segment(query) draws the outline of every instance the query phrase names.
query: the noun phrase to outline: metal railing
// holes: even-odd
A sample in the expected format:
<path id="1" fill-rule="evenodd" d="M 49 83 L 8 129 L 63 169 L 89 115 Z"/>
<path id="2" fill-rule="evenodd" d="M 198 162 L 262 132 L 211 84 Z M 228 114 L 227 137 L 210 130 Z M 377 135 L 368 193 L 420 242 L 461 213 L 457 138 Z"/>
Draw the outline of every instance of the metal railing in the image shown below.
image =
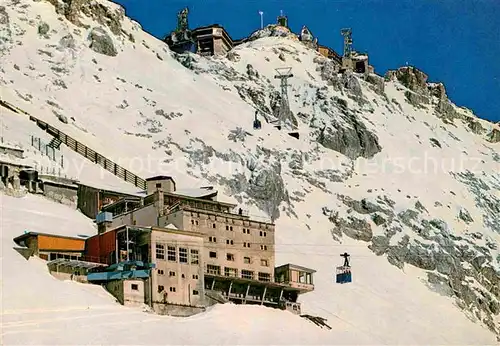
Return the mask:
<path id="1" fill-rule="evenodd" d="M 93 150 L 65 133 L 43 121 L 35 117 L 6 101 L 0 99 L 0 105 L 16 113 L 21 113 L 27 115 L 31 121 L 35 122 L 37 126 L 44 130 L 55 138 L 59 139 L 64 144 L 71 149 L 92 162 L 99 165 L 116 176 L 127 182 L 131 183 L 145 191 L 147 185 L 146 181 L 123 167 L 115 163 L 101 154 Z"/>

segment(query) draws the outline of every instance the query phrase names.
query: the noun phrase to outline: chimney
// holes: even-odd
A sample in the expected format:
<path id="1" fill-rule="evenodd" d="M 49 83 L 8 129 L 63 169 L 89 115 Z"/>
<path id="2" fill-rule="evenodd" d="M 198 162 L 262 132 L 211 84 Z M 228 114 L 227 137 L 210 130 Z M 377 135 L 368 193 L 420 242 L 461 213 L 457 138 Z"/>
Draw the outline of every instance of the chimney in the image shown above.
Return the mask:
<path id="1" fill-rule="evenodd" d="M 164 193 L 162 189 L 160 188 L 159 187 L 155 193 L 156 195 L 155 199 L 157 204 L 157 212 L 159 217 L 164 216 Z"/>

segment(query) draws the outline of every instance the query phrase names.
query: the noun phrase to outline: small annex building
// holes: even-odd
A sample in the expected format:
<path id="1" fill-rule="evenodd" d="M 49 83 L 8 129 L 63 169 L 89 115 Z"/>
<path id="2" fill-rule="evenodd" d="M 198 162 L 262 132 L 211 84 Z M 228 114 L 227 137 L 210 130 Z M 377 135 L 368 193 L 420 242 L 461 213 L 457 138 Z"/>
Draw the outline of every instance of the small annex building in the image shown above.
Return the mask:
<path id="1" fill-rule="evenodd" d="M 23 249 L 28 258 L 35 255 L 45 260 L 53 260 L 61 258 L 68 260 L 79 260 L 83 255 L 85 248 L 85 243 L 86 237 L 73 237 L 42 233 L 28 231 L 23 234 L 13 239 L 15 243 Z"/>

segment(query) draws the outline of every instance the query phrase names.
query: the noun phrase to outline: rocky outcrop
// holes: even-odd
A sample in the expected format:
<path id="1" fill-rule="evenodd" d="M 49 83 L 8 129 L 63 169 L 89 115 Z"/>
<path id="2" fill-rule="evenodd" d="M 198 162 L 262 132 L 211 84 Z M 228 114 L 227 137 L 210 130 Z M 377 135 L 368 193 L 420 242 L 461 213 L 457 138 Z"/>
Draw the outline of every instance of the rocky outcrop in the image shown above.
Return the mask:
<path id="1" fill-rule="evenodd" d="M 259 165 L 257 166 L 252 163 L 247 164 L 247 168 L 249 168 L 251 172 L 248 187 L 246 191 L 248 195 L 254 199 L 259 207 L 268 213 L 272 220 L 274 220 L 278 218 L 280 214 L 279 207 L 282 201 L 288 201 L 288 193 L 286 192 L 285 185 L 281 176 L 281 164 L 278 162 L 270 165 L 264 166 Z"/>
<path id="2" fill-rule="evenodd" d="M 229 61 L 236 62 L 240 61 L 241 59 L 240 55 L 238 54 L 232 50 L 226 54 L 226 57 Z"/>
<path id="3" fill-rule="evenodd" d="M 343 87 L 349 92 L 357 98 L 362 98 L 363 95 L 361 86 L 357 78 L 352 71 L 348 70 L 343 73 L 341 81 Z"/>
<path id="4" fill-rule="evenodd" d="M 386 206 L 382 206 L 378 203 L 371 202 L 365 198 L 359 201 L 355 200 L 348 196 L 342 195 L 337 195 L 337 198 L 343 202 L 343 203 L 351 208 L 355 211 L 360 214 L 365 214 L 380 213 L 385 214 L 391 217 L 394 216 L 394 212 Z"/>
<path id="5" fill-rule="evenodd" d="M 437 115 L 445 122 L 449 123 L 453 123 L 454 119 L 464 119 L 464 117 L 458 112 L 456 110 L 452 103 L 446 98 L 438 101 L 436 108 Z"/>
<path id="6" fill-rule="evenodd" d="M 371 243 L 367 246 L 378 256 L 386 254 L 388 262 L 403 270 L 406 263 L 428 271 L 428 283 L 430 288 L 440 294 L 457 298 L 457 304 L 467 311 L 473 313 L 494 332 L 499 333 L 500 329 L 491 316 L 499 313 L 500 301 L 500 274 L 492 267 L 493 259 L 488 250 L 497 248 L 493 241 L 486 240 L 486 247 L 477 245 L 475 240 L 484 238 L 481 232 L 471 233 L 467 237 L 455 236 L 446 222 L 440 219 L 424 219 L 424 215 L 430 214 L 420 202 L 415 202 L 415 209 L 406 209 L 395 215 L 393 201 L 387 201 L 381 196 L 370 201 L 366 199 L 356 200 L 344 195 L 338 195 L 337 198 L 349 207 L 347 220 L 327 208 L 323 207 L 323 213 L 334 226 L 331 231 L 333 237 L 337 242 L 344 235 Z M 500 202 L 484 192 L 490 190 L 487 184 L 471 174 L 463 173 L 456 178 L 469 184 L 478 194 L 479 207 L 486 211 L 484 222 L 494 230 L 497 225 L 491 216 L 500 211 Z M 354 216 L 353 213 L 371 216 L 372 221 L 384 230 L 384 235 L 373 236 L 370 226 L 364 219 Z M 474 222 L 468 211 L 463 207 L 457 217 L 467 223 Z M 415 233 L 419 236 L 413 237 L 408 233 L 399 238 L 402 224 Z"/>
<path id="7" fill-rule="evenodd" d="M 342 86 L 341 80 L 338 75 L 339 71 L 339 65 L 332 60 L 321 57 L 317 57 L 313 60 L 318 64 L 316 71 L 320 72 L 320 77 L 335 89 L 333 90 L 340 90 Z"/>
<path id="8" fill-rule="evenodd" d="M 90 48 L 94 51 L 101 54 L 109 56 L 116 56 L 118 53 L 113 43 L 112 38 L 108 35 L 104 29 L 99 27 L 94 27 L 91 31 L 89 35 L 90 44 Z"/>
<path id="9" fill-rule="evenodd" d="M 0 25 L 8 25 L 9 23 L 9 16 L 6 10 L 5 6 L 0 6 Z"/>
<path id="10" fill-rule="evenodd" d="M 329 221 L 334 225 L 331 231 L 333 235 L 342 236 L 342 234 L 354 239 L 368 242 L 372 239 L 373 235 L 372 229 L 370 224 L 366 220 L 352 216 L 348 216 L 346 219 L 339 216 L 338 212 L 334 212 L 325 207 L 323 210 L 323 214 L 328 217 Z"/>
<path id="11" fill-rule="evenodd" d="M 494 128 L 488 135 L 488 140 L 493 143 L 497 143 L 500 142 L 500 130 Z"/>
<path id="12" fill-rule="evenodd" d="M 71 34 L 67 34 L 60 39 L 59 44 L 60 49 L 73 49 L 76 47 L 76 43 L 75 40 Z"/>
<path id="13" fill-rule="evenodd" d="M 335 119 L 332 119 L 331 123 L 322 127 L 319 131 L 317 138 L 318 143 L 325 147 L 341 153 L 352 159 L 355 159 L 359 157 L 371 158 L 382 149 L 378 142 L 378 137 L 369 131 L 363 123 L 353 114 L 349 113 L 345 118 L 349 123 L 340 125 Z"/>
<path id="14" fill-rule="evenodd" d="M 428 86 L 427 86 L 431 96 L 437 97 L 439 101 L 440 100 L 447 99 L 447 96 L 445 87 L 443 83 L 428 83 Z"/>
<path id="15" fill-rule="evenodd" d="M 405 91 L 405 96 L 409 103 L 413 105 L 414 106 L 419 106 L 422 104 L 429 104 L 429 100 L 428 97 L 425 96 L 414 92 L 409 91 Z"/>
<path id="16" fill-rule="evenodd" d="M 472 132 L 478 135 L 480 135 L 484 133 L 485 131 L 484 127 L 482 126 L 480 122 L 474 119 L 470 118 L 469 117 L 468 127 Z"/>
<path id="17" fill-rule="evenodd" d="M 320 144 L 325 147 L 339 152 L 353 160 L 358 158 L 358 157 L 371 158 L 381 151 L 382 147 L 379 145 L 377 136 L 367 130 L 364 124 L 356 121 L 354 122 L 352 127 L 344 127 L 334 124 L 323 129 L 317 139 Z"/>
<path id="18" fill-rule="evenodd" d="M 381 95 L 384 94 L 385 88 L 385 83 L 384 78 L 374 73 L 367 73 L 364 78 L 367 82 L 371 84 L 372 88 L 376 93 Z"/>
<path id="19" fill-rule="evenodd" d="M 398 70 L 388 70 L 385 76 L 387 80 L 396 80 L 409 89 L 417 93 L 428 95 L 427 84 L 426 84 L 428 77 L 425 73 L 412 66 L 407 66 L 399 68 Z"/>
<path id="20" fill-rule="evenodd" d="M 258 30 L 251 34 L 248 40 L 250 42 L 260 38 L 267 37 L 287 37 L 296 40 L 298 40 L 297 36 L 287 28 L 282 26 L 276 25 L 268 25 L 262 29 Z"/>
<path id="21" fill-rule="evenodd" d="M 47 23 L 43 22 L 41 22 L 38 26 L 38 34 L 42 36 L 46 36 L 48 33 L 50 29 L 49 25 Z"/>
<path id="22" fill-rule="evenodd" d="M 82 14 L 96 21 L 100 24 L 108 27 L 113 34 L 120 35 L 122 30 L 121 23 L 125 15 L 124 9 L 120 6 L 113 4 L 113 8 L 97 2 L 96 1 L 82 0 L 47 0 L 54 5 L 58 14 L 64 15 L 66 19 L 75 25 L 82 27 L 84 26 L 80 19 Z"/>
<path id="23" fill-rule="evenodd" d="M 474 221 L 470 214 L 467 210 L 468 209 L 462 208 L 459 212 L 459 218 L 468 224 L 469 223 L 474 222 Z"/>
<path id="24" fill-rule="evenodd" d="M 2 55 L 9 51 L 12 47 L 14 42 L 12 37 L 13 33 L 12 27 L 10 24 L 10 19 L 5 7 L 0 5 L 0 61 Z M 0 76 L 0 83 L 2 79 Z"/>

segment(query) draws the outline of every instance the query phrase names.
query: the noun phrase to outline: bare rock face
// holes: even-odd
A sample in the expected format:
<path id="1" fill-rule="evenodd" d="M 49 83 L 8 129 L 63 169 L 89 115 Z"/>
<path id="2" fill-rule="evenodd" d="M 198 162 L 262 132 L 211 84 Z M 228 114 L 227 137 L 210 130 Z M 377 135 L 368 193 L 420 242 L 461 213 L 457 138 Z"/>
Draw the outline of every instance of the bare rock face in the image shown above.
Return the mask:
<path id="1" fill-rule="evenodd" d="M 353 94 L 355 96 L 361 98 L 362 96 L 362 89 L 360 84 L 358 80 L 354 74 L 349 70 L 347 70 L 342 76 L 342 83 L 343 87 Z"/>
<path id="2" fill-rule="evenodd" d="M 12 37 L 12 31 L 9 24 L 10 23 L 10 19 L 5 7 L 0 5 L 0 58 L 4 52 L 8 51 L 10 47 L 13 42 Z"/>
<path id="3" fill-rule="evenodd" d="M 327 209 L 324 208 L 323 212 L 328 218 L 334 227 L 331 231 L 333 235 L 341 236 L 344 234 L 349 237 L 353 239 L 369 242 L 373 238 L 373 233 L 370 224 L 366 220 L 352 216 L 348 216 L 346 219 L 339 217 L 338 212 L 332 212 L 328 213 Z"/>
<path id="4" fill-rule="evenodd" d="M 483 134 L 485 131 L 485 130 L 479 121 L 471 119 L 468 124 L 469 130 L 470 128 L 472 132 L 479 135 Z"/>
<path id="5" fill-rule="evenodd" d="M 4 6 L 0 6 L 0 25 L 8 25 L 9 23 L 9 17 Z"/>
<path id="6" fill-rule="evenodd" d="M 247 166 L 252 172 L 246 192 L 251 196 L 264 211 L 266 211 L 273 221 L 277 219 L 280 215 L 279 207 L 281 202 L 289 200 L 288 194 L 283 180 L 281 174 L 281 165 L 278 161 L 269 165 L 259 165 L 255 167 L 251 164 L 247 164 Z"/>
<path id="7" fill-rule="evenodd" d="M 488 136 L 488 140 L 493 143 L 497 143 L 500 142 L 500 130 L 496 129 L 492 129 Z"/>
<path id="8" fill-rule="evenodd" d="M 406 66 L 402 67 L 395 71 L 391 70 L 386 73 L 386 79 L 391 80 L 398 80 L 402 84 L 414 92 L 419 93 L 424 95 L 428 95 L 427 83 L 428 76 L 423 72 L 414 67 Z"/>
<path id="9" fill-rule="evenodd" d="M 47 23 L 43 22 L 39 24 L 38 29 L 38 33 L 43 36 L 47 35 L 50 29 L 49 25 Z"/>
<path id="10" fill-rule="evenodd" d="M 107 26 L 113 34 L 120 35 L 122 30 L 121 23 L 125 16 L 125 12 L 123 8 L 115 9 L 96 2 L 91 0 L 47 0 L 55 6 L 57 13 L 65 16 L 67 20 L 76 25 L 81 27 L 85 26 L 80 22 L 80 17 L 83 13 L 86 16 L 95 20 L 102 25 Z"/>
<path id="11" fill-rule="evenodd" d="M 429 99 L 425 96 L 418 93 L 413 92 L 409 91 L 405 91 L 405 96 L 409 103 L 413 105 L 414 106 L 418 106 L 422 104 L 429 104 Z"/>
<path id="12" fill-rule="evenodd" d="M 341 153 L 353 160 L 359 157 L 371 158 L 376 154 L 383 150 L 378 141 L 378 137 L 367 129 L 363 122 L 353 114 L 347 113 L 344 118 L 348 124 L 340 124 L 333 118 L 330 124 L 325 124 L 323 127 L 318 129 L 317 138 L 318 143 L 325 147 Z"/>
<path id="13" fill-rule="evenodd" d="M 319 71 L 322 79 L 327 82 L 328 85 L 332 85 L 336 91 L 341 89 L 341 82 L 338 76 L 339 70 L 339 65 L 331 60 L 327 59 L 319 59 L 315 58 L 315 62 L 320 65 L 315 70 Z"/>
<path id="14" fill-rule="evenodd" d="M 365 75 L 365 80 L 373 86 L 372 88 L 376 93 L 380 94 L 384 94 L 385 88 L 384 78 L 377 75 L 378 74 L 373 73 L 369 73 Z"/>
<path id="15" fill-rule="evenodd" d="M 89 38 L 91 42 L 90 47 L 93 50 L 98 53 L 109 56 L 116 56 L 118 53 L 114 46 L 112 38 L 109 36 L 103 28 L 95 27 L 97 28 L 93 28 L 89 35 Z"/>
<path id="16" fill-rule="evenodd" d="M 428 89 L 431 95 L 436 97 L 440 100 L 447 99 L 447 96 L 445 87 L 443 83 L 433 83 L 435 84 L 430 84 L 428 85 Z"/>
<path id="17" fill-rule="evenodd" d="M 241 61 L 239 60 L 241 59 L 240 55 L 235 52 L 231 50 L 231 51 L 228 52 L 226 56 L 228 60 L 235 62 Z"/>
<path id="18" fill-rule="evenodd" d="M 66 35 L 60 39 L 59 44 L 60 48 L 63 49 L 69 48 L 70 49 L 74 49 L 76 45 L 75 41 L 72 35 L 70 34 L 68 34 Z"/>

